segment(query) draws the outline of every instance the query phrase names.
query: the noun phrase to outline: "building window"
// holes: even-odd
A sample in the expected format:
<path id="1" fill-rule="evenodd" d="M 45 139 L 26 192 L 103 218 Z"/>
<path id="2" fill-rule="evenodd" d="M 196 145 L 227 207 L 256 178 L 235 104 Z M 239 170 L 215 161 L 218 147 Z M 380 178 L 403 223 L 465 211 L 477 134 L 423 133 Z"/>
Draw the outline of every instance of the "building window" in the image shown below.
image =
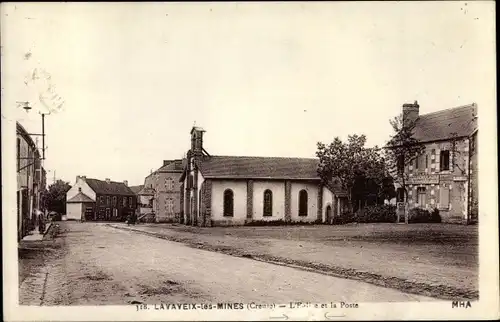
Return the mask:
<path id="1" fill-rule="evenodd" d="M 299 193 L 299 216 L 307 216 L 308 212 L 308 195 L 306 190 L 301 190 Z"/>
<path id="2" fill-rule="evenodd" d="M 450 194 L 449 186 L 445 184 L 446 185 L 441 186 L 439 190 L 440 191 L 440 195 L 439 200 L 440 208 L 447 209 L 449 208 L 449 204 Z"/>
<path id="3" fill-rule="evenodd" d="M 117 204 L 117 197 L 115 196 L 112 197 L 113 206 L 116 206 Z"/>
<path id="4" fill-rule="evenodd" d="M 174 210 L 174 208 L 173 199 L 167 199 L 166 202 L 165 206 L 166 210 L 166 213 L 169 214 L 173 214 Z"/>
<path id="5" fill-rule="evenodd" d="M 450 151 L 446 150 L 440 152 L 440 169 L 443 171 L 447 171 L 449 170 L 450 156 Z"/>
<path id="6" fill-rule="evenodd" d="M 125 197 L 123 197 L 123 207 L 126 207 L 127 205 L 127 198 Z"/>
<path id="7" fill-rule="evenodd" d="M 417 202 L 420 207 L 424 207 L 426 203 L 426 188 L 424 187 L 418 187 L 417 190 Z"/>
<path id="8" fill-rule="evenodd" d="M 133 201 L 132 197 L 129 197 L 129 207 L 131 207 L 132 209 L 133 205 Z"/>
<path id="9" fill-rule="evenodd" d="M 428 168 L 428 156 L 426 153 L 425 158 L 425 167 Z"/>
<path id="10" fill-rule="evenodd" d="M 263 213 L 263 216 L 272 216 L 272 206 L 273 200 L 272 191 L 270 190 L 265 190 L 264 193 Z"/>
<path id="11" fill-rule="evenodd" d="M 107 196 L 106 199 L 106 205 L 110 205 L 110 196 Z"/>
<path id="12" fill-rule="evenodd" d="M 226 216 L 231 216 L 231 218 L 234 214 L 234 195 L 232 190 L 228 189 L 224 191 L 224 197 L 223 195 L 224 200 L 224 204 L 223 215 Z"/>
<path id="13" fill-rule="evenodd" d="M 105 201 L 104 196 L 100 196 L 100 202 L 103 206 Z"/>
<path id="14" fill-rule="evenodd" d="M 169 178 L 165 179 L 165 188 L 167 191 L 171 191 L 174 190 L 174 180 L 172 178 Z"/>
<path id="15" fill-rule="evenodd" d="M 188 189 L 192 189 L 194 186 L 194 177 L 191 173 L 191 175 L 189 175 L 188 180 Z"/>
<path id="16" fill-rule="evenodd" d="M 418 154 L 415 158 L 415 169 L 416 171 L 419 167 L 419 161 L 420 157 Z"/>
<path id="17" fill-rule="evenodd" d="M 111 210 L 110 208 L 106 208 L 106 214 L 105 212 L 106 220 L 109 220 L 111 216 Z"/>

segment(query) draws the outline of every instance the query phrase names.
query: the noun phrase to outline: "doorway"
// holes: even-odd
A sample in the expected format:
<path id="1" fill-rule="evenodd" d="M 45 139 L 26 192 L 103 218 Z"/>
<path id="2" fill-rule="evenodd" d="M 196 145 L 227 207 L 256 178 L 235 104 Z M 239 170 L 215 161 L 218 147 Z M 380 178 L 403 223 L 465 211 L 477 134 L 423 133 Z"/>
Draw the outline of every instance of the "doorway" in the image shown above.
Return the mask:
<path id="1" fill-rule="evenodd" d="M 326 208 L 326 223 L 331 224 L 332 224 L 332 208 L 329 204 Z"/>

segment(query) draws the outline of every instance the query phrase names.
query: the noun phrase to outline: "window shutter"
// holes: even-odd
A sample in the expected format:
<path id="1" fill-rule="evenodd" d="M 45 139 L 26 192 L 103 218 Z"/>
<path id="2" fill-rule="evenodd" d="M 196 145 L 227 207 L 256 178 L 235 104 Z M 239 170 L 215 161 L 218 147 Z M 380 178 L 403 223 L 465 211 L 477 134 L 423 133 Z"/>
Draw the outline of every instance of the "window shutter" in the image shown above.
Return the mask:
<path id="1" fill-rule="evenodd" d="M 440 198 L 439 203 L 441 208 L 448 208 L 449 206 L 450 191 L 448 186 L 446 185 L 440 187 Z"/>

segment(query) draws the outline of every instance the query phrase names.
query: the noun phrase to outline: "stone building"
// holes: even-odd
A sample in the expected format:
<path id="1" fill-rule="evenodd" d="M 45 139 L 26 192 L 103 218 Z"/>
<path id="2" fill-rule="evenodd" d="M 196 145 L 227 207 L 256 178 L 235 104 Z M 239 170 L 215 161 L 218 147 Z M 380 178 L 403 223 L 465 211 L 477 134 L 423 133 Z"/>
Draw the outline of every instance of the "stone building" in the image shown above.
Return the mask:
<path id="1" fill-rule="evenodd" d="M 17 164 L 17 212 L 18 234 L 18 241 L 25 236 L 36 227 L 36 219 L 34 215 L 36 211 L 44 211 L 43 193 L 46 189 L 46 172 L 42 165 L 42 159 L 38 147 L 24 127 L 18 122 L 16 122 L 16 142 Z"/>
<path id="2" fill-rule="evenodd" d="M 134 213 L 137 206 L 136 194 L 128 187 L 127 181 L 121 182 L 115 182 L 108 179 L 102 180 L 87 178 L 84 176 L 77 176 L 75 184 L 71 188 L 66 195 L 67 211 L 66 218 L 70 220 L 103 221 L 125 221 L 130 214 Z"/>
<path id="3" fill-rule="evenodd" d="M 421 154 L 405 167 L 404 171 L 409 179 L 407 180 L 408 198 L 407 203 L 409 208 L 419 207 L 431 210 L 437 207 L 443 222 L 456 223 L 469 223 L 477 221 L 478 188 L 477 177 L 478 170 L 477 137 L 477 106 L 473 104 L 421 115 L 419 113 L 419 106 L 416 101 L 414 104 L 403 104 L 403 114 L 406 121 L 415 122 L 413 137 L 425 147 Z M 404 194 L 401 187 L 397 186 L 398 202 L 404 201 Z"/>
<path id="4" fill-rule="evenodd" d="M 180 205 L 181 203 L 179 178 L 182 174 L 183 164 L 183 160 L 178 159 L 176 160 L 163 160 L 163 166 L 153 172 L 145 178 L 143 191 L 142 189 L 140 193 L 144 201 L 151 200 L 151 210 L 155 215 L 155 222 L 179 222 L 181 210 Z"/>
<path id="5" fill-rule="evenodd" d="M 207 226 L 230 225 L 244 225 L 255 221 L 264 222 L 272 221 L 285 223 L 296 222 L 331 222 L 345 203 L 345 194 L 331 185 L 323 186 L 317 172 L 319 159 L 295 158 L 260 157 L 212 156 L 203 149 L 203 135 L 205 131 L 197 126 L 191 129 L 191 148 L 187 154 L 187 160 L 181 178 L 182 213 L 181 222 L 190 225 Z"/>

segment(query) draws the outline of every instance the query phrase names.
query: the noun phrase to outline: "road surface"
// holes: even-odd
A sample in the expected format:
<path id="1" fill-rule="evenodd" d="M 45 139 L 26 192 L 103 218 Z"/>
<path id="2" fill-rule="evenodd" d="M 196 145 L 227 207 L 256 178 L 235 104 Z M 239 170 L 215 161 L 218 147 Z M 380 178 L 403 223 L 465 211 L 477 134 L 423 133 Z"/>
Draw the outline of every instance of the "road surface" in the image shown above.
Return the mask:
<path id="1" fill-rule="evenodd" d="M 138 303 L 177 303 L 181 302 L 214 303 L 225 302 L 287 303 L 291 301 L 314 302 L 355 302 L 430 301 L 434 299 L 414 295 L 357 281 L 338 278 L 301 270 L 189 247 L 179 243 L 110 227 L 104 224 L 92 223 L 66 222 L 61 224 L 65 231 L 61 236 L 62 246 L 57 257 L 49 261 L 48 265 L 24 280 L 20 287 L 20 304 L 51 305 L 120 305 Z"/>

